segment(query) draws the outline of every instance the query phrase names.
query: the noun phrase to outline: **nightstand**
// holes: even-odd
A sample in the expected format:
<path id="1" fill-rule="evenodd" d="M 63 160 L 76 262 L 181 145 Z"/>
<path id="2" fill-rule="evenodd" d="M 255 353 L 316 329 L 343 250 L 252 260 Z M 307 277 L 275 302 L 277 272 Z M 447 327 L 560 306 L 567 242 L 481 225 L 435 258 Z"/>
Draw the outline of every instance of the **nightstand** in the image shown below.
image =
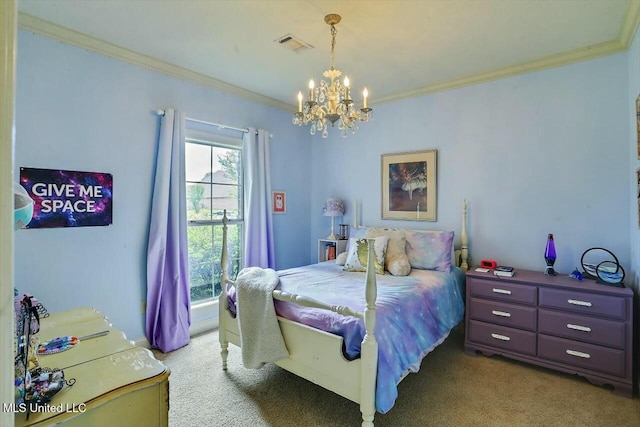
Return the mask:
<path id="1" fill-rule="evenodd" d="M 323 262 L 328 260 L 335 259 L 340 253 L 345 252 L 348 240 L 344 239 L 342 240 L 320 239 L 318 241 L 318 262 Z M 335 251 L 332 256 L 330 253 L 331 249 L 328 248 L 333 247 Z"/>
<path id="2" fill-rule="evenodd" d="M 492 272 L 484 273 L 469 271 L 466 276 L 466 318 L 465 351 L 470 354 L 482 353 L 488 355 L 496 354 L 529 363 L 584 377 L 594 384 L 612 386 L 616 393 L 629 397 L 633 396 L 633 291 L 628 288 L 621 288 L 598 284 L 592 280 L 577 281 L 564 275 L 548 276 L 540 272 L 516 269 L 514 277 L 495 277 Z"/>

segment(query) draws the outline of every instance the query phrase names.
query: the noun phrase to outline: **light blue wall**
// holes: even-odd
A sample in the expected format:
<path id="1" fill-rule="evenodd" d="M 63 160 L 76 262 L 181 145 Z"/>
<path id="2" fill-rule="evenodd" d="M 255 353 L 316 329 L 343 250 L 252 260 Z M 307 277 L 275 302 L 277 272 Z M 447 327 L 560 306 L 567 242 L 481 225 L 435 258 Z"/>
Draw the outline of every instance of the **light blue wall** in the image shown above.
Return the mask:
<path id="1" fill-rule="evenodd" d="M 640 135 L 638 134 L 636 112 L 634 107 L 636 100 L 640 93 L 640 32 L 636 33 L 628 53 L 628 96 L 627 100 L 628 110 L 627 114 L 629 134 L 628 157 L 629 155 L 628 178 L 630 183 L 629 194 L 630 206 L 629 215 L 630 229 L 629 233 L 630 239 L 630 269 L 627 273 L 628 278 L 624 282 L 634 289 L 636 296 L 636 313 L 640 313 L 640 228 L 639 224 L 640 218 L 640 187 L 638 187 L 636 171 L 640 168 L 640 157 L 638 151 L 638 147 Z M 640 336 L 640 328 L 636 321 L 636 336 Z M 640 319 L 637 314 L 636 319 Z"/>
<path id="2" fill-rule="evenodd" d="M 20 30 L 18 37 L 16 110 L 16 166 L 103 172 L 112 173 L 114 179 L 113 226 L 101 227 L 19 230 L 15 235 L 16 288 L 34 293 L 51 312 L 84 305 L 94 306 L 106 315 L 133 340 L 144 336 L 144 322 L 140 306 L 146 295 L 146 251 L 152 184 L 159 120 L 154 111 L 159 108 L 179 108 L 192 117 L 238 127 L 267 128 L 274 136 L 271 145 L 273 189 L 288 191 L 287 214 L 274 216 L 277 267 L 284 268 L 306 263 L 310 255 L 289 242 L 294 241 L 306 248 L 309 244 L 308 217 L 310 175 L 307 171 L 310 150 L 305 131 L 291 125 L 289 114 L 275 108 L 248 101 L 156 73 Z"/>
<path id="3" fill-rule="evenodd" d="M 468 199 L 469 215 L 468 225 L 470 253 L 475 263 L 484 258 L 496 259 L 502 264 L 537 270 L 544 270 L 543 254 L 548 233 L 554 233 L 558 255 L 556 270 L 568 274 L 579 264 L 582 252 L 590 247 L 603 246 L 613 251 L 627 270 L 630 264 L 629 209 L 629 113 L 626 53 L 600 59 L 381 105 L 373 105 L 376 116 L 373 122 L 362 125 L 359 132 L 344 139 L 334 133 L 329 141 L 314 140 L 312 149 L 313 167 L 311 210 L 312 248 L 314 239 L 328 234 L 330 220 L 321 215 L 322 201 L 329 196 L 342 197 L 348 204 L 344 222 L 352 222 L 353 200 L 362 204 L 361 222 L 368 225 L 460 230 L 462 199 Z M 381 219 L 380 171 L 381 153 L 438 149 L 437 222 L 393 221 Z"/>
<path id="4" fill-rule="evenodd" d="M 468 200 L 471 259 L 493 258 L 520 268 L 544 269 L 542 256 L 547 233 L 555 234 L 558 252 L 557 269 L 566 274 L 578 265 L 581 253 L 591 246 L 604 246 L 614 251 L 626 269 L 638 270 L 638 246 L 630 241 L 629 218 L 635 206 L 629 170 L 635 171 L 637 162 L 629 162 L 630 121 L 629 102 L 640 85 L 629 73 L 638 56 L 637 39 L 632 52 L 492 82 L 375 106 L 375 120 L 344 140 L 332 131 L 328 140 L 308 136 L 306 128 L 292 127 L 288 113 L 149 71 L 20 30 L 18 42 L 18 76 L 16 100 L 16 166 L 108 172 L 114 174 L 114 225 L 107 227 L 69 229 L 23 230 L 16 233 L 16 285 L 37 295 L 52 312 L 81 305 L 93 305 L 106 314 L 133 339 L 144 336 L 140 304 L 145 294 L 145 256 L 158 119 L 153 112 L 156 108 L 181 108 L 193 117 L 241 127 L 254 126 L 268 129 L 275 135 L 272 144 L 273 189 L 288 191 L 287 215 L 274 215 L 278 269 L 316 261 L 317 239 L 329 234 L 330 220 L 321 213 L 322 202 L 329 196 L 341 197 L 348 203 L 344 222 L 352 222 L 354 200 L 362 205 L 362 224 L 460 230 L 460 214 L 463 198 Z M 438 222 L 382 221 L 380 213 L 380 154 L 437 148 L 438 152 Z"/>

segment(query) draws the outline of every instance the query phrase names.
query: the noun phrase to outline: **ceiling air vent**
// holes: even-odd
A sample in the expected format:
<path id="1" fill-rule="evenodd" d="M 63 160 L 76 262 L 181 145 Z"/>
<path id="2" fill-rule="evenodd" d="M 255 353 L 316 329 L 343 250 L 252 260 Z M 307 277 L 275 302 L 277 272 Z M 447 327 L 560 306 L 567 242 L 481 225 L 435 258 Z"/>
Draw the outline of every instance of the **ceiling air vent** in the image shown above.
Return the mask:
<path id="1" fill-rule="evenodd" d="M 313 46 L 309 44 L 290 34 L 285 35 L 273 41 L 287 48 L 296 53 L 300 53 L 308 49 L 313 49 Z"/>

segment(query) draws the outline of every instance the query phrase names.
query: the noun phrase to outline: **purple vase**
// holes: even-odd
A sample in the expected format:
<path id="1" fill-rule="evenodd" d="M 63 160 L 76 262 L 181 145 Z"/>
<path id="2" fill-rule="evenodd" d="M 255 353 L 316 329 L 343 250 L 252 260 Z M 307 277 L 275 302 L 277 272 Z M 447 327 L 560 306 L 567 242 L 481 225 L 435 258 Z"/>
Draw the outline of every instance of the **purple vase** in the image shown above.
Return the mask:
<path id="1" fill-rule="evenodd" d="M 544 274 L 549 275 L 555 276 L 557 274 L 553 268 L 556 258 L 556 253 L 554 241 L 553 234 L 548 234 L 548 237 L 544 257 L 546 262 L 546 266 Z"/>

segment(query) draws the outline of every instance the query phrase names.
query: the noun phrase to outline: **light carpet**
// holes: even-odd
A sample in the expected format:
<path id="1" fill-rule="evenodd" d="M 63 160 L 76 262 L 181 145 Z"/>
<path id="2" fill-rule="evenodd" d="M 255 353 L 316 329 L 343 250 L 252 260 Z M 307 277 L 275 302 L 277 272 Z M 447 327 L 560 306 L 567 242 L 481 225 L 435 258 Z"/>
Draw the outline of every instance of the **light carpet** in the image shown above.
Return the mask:
<path id="1" fill-rule="evenodd" d="M 636 397 L 630 399 L 613 394 L 609 389 L 591 384 L 585 379 L 499 357 L 472 356 L 463 352 L 464 329 L 457 326 L 446 341 L 423 359 L 420 372 L 408 375 L 399 385 L 399 396 L 393 408 L 386 414 L 376 414 L 375 425 L 381 426 L 640 426 L 640 400 Z M 194 337 L 188 346 L 167 354 L 154 350 L 156 357 L 170 367 L 170 427 L 218 426 L 359 426 L 361 422 L 360 406 L 271 364 L 257 370 L 245 369 L 241 363 L 240 349 L 229 344 L 228 372 L 222 371 L 218 335 L 216 331 Z"/>

